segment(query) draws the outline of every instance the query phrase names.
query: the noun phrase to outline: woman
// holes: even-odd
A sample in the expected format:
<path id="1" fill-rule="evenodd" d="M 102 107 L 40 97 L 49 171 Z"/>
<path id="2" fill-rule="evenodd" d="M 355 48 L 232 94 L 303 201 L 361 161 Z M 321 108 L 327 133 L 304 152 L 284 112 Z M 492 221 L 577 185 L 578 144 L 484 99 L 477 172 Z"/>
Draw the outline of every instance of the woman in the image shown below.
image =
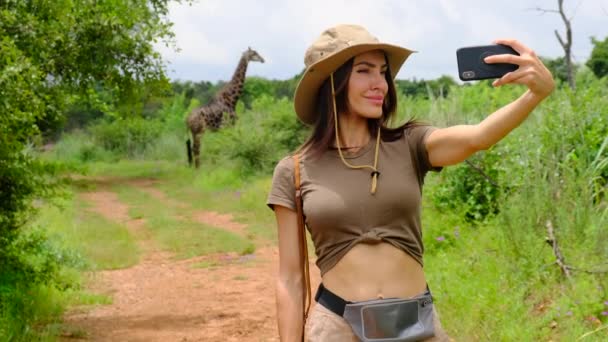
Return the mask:
<path id="1" fill-rule="evenodd" d="M 519 69 L 495 81 L 492 85 L 523 84 L 528 88 L 522 96 L 489 116 L 477 125 L 462 125 L 445 128 L 426 126 L 413 121 L 392 130 L 386 127 L 397 106 L 393 78 L 412 51 L 402 47 L 381 43 L 360 26 L 340 25 L 325 31 L 308 49 L 305 56 L 306 69 L 295 92 L 294 104 L 299 120 L 314 127 L 311 137 L 298 151 L 304 213 L 315 247 L 322 283 L 316 296 L 317 302 L 304 327 L 302 323 L 303 297 L 301 264 L 297 253 L 299 246 L 295 197 L 293 156 L 285 157 L 275 168 L 268 204 L 275 211 L 278 227 L 280 265 L 276 291 L 280 341 L 299 341 L 304 328 L 309 341 L 355 341 L 373 336 L 361 336 L 377 328 L 371 318 L 366 322 L 356 322 L 346 313 L 359 303 L 383 303 L 390 298 L 422 298 L 428 290 L 422 262 L 423 251 L 420 220 L 420 206 L 423 180 L 426 172 L 459 163 L 478 151 L 489 148 L 518 126 L 539 103 L 550 94 L 554 87 L 552 76 L 532 50 L 514 40 L 499 40 L 495 43 L 512 46 L 520 55 L 496 55 L 485 58 L 486 63 L 510 63 L 519 65 Z M 435 314 L 431 331 L 411 338 L 433 341 L 449 340 Z M 429 325 L 412 322 L 411 326 L 384 333 L 394 333 L 394 341 L 406 341 L 410 327 Z M 417 308 L 399 310 L 418 318 Z M 378 308 L 380 318 L 387 313 Z"/>

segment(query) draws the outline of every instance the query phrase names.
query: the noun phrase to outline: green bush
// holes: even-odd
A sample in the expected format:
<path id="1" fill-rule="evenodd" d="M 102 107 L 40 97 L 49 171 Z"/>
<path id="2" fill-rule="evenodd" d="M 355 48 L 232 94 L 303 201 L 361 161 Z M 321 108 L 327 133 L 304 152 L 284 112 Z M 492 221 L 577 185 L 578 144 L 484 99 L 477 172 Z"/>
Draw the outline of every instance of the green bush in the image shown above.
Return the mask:
<path id="1" fill-rule="evenodd" d="M 444 210 L 456 210 L 462 212 L 466 219 L 473 221 L 481 221 L 488 216 L 498 213 L 500 200 L 503 189 L 497 180 L 501 178 L 500 159 L 502 155 L 499 148 L 494 148 L 470 158 L 464 163 L 447 168 L 440 174 L 441 186 L 436 189 L 432 196 L 433 201 L 437 208 Z"/>
<path id="2" fill-rule="evenodd" d="M 251 110 L 239 110 L 239 118 L 234 126 L 227 126 L 216 132 L 207 132 L 203 135 L 202 150 L 203 161 L 213 163 L 228 159 L 239 164 L 242 168 L 242 175 L 250 175 L 258 173 L 270 173 L 278 161 L 288 153 L 293 151 L 303 143 L 308 133 L 307 128 L 298 121 L 293 110 L 293 103 L 286 99 L 275 100 L 265 95 L 254 101 Z"/>
<path id="3" fill-rule="evenodd" d="M 57 301 L 60 294 L 52 295 L 47 292 L 64 291 L 78 285 L 70 279 L 65 278 L 62 271 L 64 267 L 74 266 L 80 263 L 77 256 L 61 249 L 50 241 L 42 228 L 34 228 L 22 233 L 9 245 L 4 247 L 0 256 L 2 263 L 0 267 L 0 340 L 30 340 L 35 338 L 41 333 L 37 325 L 48 320 L 53 320 L 57 318 L 65 306 Z"/>
<path id="4" fill-rule="evenodd" d="M 103 122 L 89 128 L 93 139 L 98 145 L 109 151 L 131 158 L 141 157 L 144 153 L 156 140 L 163 130 L 163 123 L 158 120 L 147 120 L 140 118 L 131 118 L 129 119 L 121 119 L 110 122 Z"/>
<path id="5" fill-rule="evenodd" d="M 84 132 L 80 131 L 74 131 L 74 132 L 63 134 L 61 138 L 52 148 L 48 155 L 54 160 L 61 161 L 69 165 L 78 166 L 84 163 L 96 161 L 112 162 L 117 159 L 117 155 L 105 149 L 101 146 L 95 143 L 91 136 Z"/>
<path id="6" fill-rule="evenodd" d="M 594 47 L 590 57 L 586 64 L 593 72 L 599 79 L 608 75 L 608 36 L 603 41 L 599 40 L 592 37 L 591 40 Z"/>
<path id="7" fill-rule="evenodd" d="M 480 152 L 459 165 L 447 167 L 439 174 L 440 184 L 430 195 L 432 201 L 438 209 L 456 211 L 463 214 L 465 218 L 471 221 L 483 221 L 487 216 L 499 213 L 501 197 L 505 190 L 510 188 L 511 182 L 502 178 L 507 169 L 502 162 L 511 152 L 508 143 L 502 142 L 486 151 Z M 444 127 L 461 124 L 476 124 L 500 107 L 516 97 L 521 88 L 495 88 L 488 86 L 487 82 L 479 82 L 471 86 L 451 88 L 447 97 L 440 97 L 433 99 L 413 98 L 407 97 L 399 99 L 401 108 L 406 107 L 399 113 L 402 118 L 416 118 L 439 127 Z"/>
<path id="8" fill-rule="evenodd" d="M 272 137 L 271 143 L 275 144 L 275 149 L 286 150 L 293 153 L 304 141 L 310 133 L 310 129 L 298 120 L 293 106 L 293 102 L 285 98 L 274 100 L 269 97 L 262 97 L 255 100 L 251 111 L 255 113 L 259 113 L 259 126 Z"/>

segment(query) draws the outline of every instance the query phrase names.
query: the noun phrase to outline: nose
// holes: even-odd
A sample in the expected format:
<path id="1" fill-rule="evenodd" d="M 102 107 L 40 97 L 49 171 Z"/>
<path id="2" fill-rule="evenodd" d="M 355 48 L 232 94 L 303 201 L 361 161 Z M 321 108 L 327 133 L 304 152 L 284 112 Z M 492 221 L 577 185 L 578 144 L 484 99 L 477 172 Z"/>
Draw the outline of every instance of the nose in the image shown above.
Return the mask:
<path id="1" fill-rule="evenodd" d="M 371 85 L 374 90 L 379 89 L 377 90 L 382 90 L 383 94 L 388 90 L 388 84 L 385 77 L 385 74 L 384 74 L 380 72 L 376 72 L 378 73 L 374 73 L 374 76 Z"/>

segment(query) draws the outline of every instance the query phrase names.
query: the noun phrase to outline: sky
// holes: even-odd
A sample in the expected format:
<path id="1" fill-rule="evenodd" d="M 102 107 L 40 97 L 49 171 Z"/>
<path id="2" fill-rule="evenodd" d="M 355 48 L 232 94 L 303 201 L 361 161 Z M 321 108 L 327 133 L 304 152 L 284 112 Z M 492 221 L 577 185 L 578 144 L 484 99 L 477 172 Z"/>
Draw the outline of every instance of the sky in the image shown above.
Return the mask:
<path id="1" fill-rule="evenodd" d="M 257 76 L 269 79 L 289 79 L 304 69 L 304 51 L 326 28 L 343 23 L 362 25 L 382 41 L 403 46 L 415 50 L 397 76 L 400 79 L 432 79 L 445 75 L 458 79 L 455 51 L 460 47 L 491 44 L 496 38 L 515 38 L 542 56 L 554 58 L 565 54 L 553 32 L 557 29 L 565 40 L 565 27 L 558 13 L 542 13 L 534 8 L 557 10 L 557 0 L 293 0 L 198 0 L 193 5 L 171 3 L 169 17 L 173 25 L 178 52 L 159 43 L 155 46 L 168 63 L 168 74 L 172 80 L 210 81 L 230 80 L 243 51 L 250 47 L 255 50 L 265 59 L 265 63 L 250 63 L 246 76 Z M 585 63 L 593 47 L 590 36 L 602 40 L 608 36 L 608 0 L 564 0 L 565 14 L 571 18 L 573 37 L 573 58 L 576 63 Z"/>

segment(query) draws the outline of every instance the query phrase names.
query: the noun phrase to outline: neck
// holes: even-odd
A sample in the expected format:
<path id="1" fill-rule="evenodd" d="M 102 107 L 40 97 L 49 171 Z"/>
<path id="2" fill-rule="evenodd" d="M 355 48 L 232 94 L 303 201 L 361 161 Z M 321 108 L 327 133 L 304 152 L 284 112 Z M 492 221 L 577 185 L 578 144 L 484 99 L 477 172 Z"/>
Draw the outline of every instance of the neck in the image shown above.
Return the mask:
<path id="1" fill-rule="evenodd" d="M 245 56 L 246 55 L 243 55 L 240 60 L 238 65 L 232 77 L 231 82 L 233 84 L 241 84 L 241 87 L 244 80 L 245 76 L 247 70 L 248 62 Z"/>
<path id="2" fill-rule="evenodd" d="M 341 147 L 348 148 L 353 148 L 362 147 L 368 144 L 371 138 L 366 118 L 354 115 L 343 114 L 338 116 L 340 144 Z M 334 146 L 338 146 L 335 142 Z"/>
<path id="3" fill-rule="evenodd" d="M 230 82 L 225 87 L 218 95 L 222 98 L 227 106 L 233 109 L 236 107 L 236 103 L 238 99 L 242 93 L 248 62 L 244 55 L 243 55 L 240 60 L 238 65 L 234 73 Z"/>

